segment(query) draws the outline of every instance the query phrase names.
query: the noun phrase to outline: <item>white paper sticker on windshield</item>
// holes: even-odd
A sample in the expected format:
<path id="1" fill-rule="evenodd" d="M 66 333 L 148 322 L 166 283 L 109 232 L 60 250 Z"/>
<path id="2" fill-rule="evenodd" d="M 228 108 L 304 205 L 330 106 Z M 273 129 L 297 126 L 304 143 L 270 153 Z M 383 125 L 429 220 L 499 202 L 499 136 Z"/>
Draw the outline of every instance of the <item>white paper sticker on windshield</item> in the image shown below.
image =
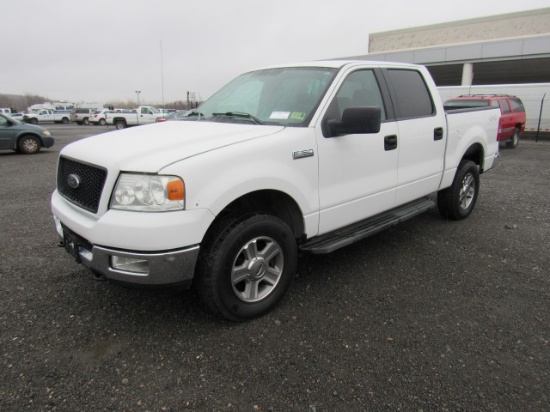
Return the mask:
<path id="1" fill-rule="evenodd" d="M 276 119 L 281 120 L 288 119 L 290 115 L 290 112 L 274 111 L 276 112 L 272 112 L 270 116 L 270 119 Z"/>

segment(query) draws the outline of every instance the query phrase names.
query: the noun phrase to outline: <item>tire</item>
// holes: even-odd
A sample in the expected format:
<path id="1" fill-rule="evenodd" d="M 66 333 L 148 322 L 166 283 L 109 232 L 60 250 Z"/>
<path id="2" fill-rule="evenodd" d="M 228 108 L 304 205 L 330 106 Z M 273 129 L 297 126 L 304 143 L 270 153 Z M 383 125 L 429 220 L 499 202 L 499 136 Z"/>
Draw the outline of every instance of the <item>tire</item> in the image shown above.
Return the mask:
<path id="1" fill-rule="evenodd" d="M 104 119 L 100 119 L 98 123 L 100 123 L 98 124 L 102 126 L 106 125 L 106 120 Z"/>
<path id="2" fill-rule="evenodd" d="M 41 147 L 41 143 L 37 137 L 29 135 L 25 135 L 18 142 L 18 152 L 26 154 L 33 154 L 38 153 Z"/>
<path id="3" fill-rule="evenodd" d="M 67 124 L 69 123 L 69 119 L 65 117 L 63 117 L 61 123 L 63 124 Z"/>
<path id="4" fill-rule="evenodd" d="M 253 214 L 224 223 L 209 237 L 199 259 L 197 277 L 197 290 L 202 301 L 212 313 L 233 321 L 245 321 L 262 315 L 274 308 L 284 296 L 294 277 L 297 265 L 297 244 L 289 227 L 281 220 L 271 215 Z"/>
<path id="5" fill-rule="evenodd" d="M 118 131 L 119 130 L 126 128 L 126 124 L 123 120 L 119 120 L 115 122 L 115 127 Z"/>
<path id="6" fill-rule="evenodd" d="M 479 176 L 479 168 L 474 162 L 467 160 L 462 160 L 458 167 L 457 171 L 452 184 L 449 188 L 443 190 L 438 193 L 438 207 L 442 216 L 453 220 L 462 220 L 470 215 L 476 203 L 479 192 L 479 187 L 480 183 Z"/>
<path id="7" fill-rule="evenodd" d="M 29 122 L 34 125 L 36 125 L 38 123 L 38 119 L 36 118 L 31 118 Z"/>
<path id="8" fill-rule="evenodd" d="M 86 118 L 83 120 L 83 124 L 85 125 L 89 125 L 89 120 L 90 119 Z"/>
<path id="9" fill-rule="evenodd" d="M 516 127 L 514 131 L 514 133 L 512 137 L 509 141 L 506 142 L 506 147 L 509 148 L 513 149 L 517 148 L 519 143 L 520 137 L 520 129 Z"/>

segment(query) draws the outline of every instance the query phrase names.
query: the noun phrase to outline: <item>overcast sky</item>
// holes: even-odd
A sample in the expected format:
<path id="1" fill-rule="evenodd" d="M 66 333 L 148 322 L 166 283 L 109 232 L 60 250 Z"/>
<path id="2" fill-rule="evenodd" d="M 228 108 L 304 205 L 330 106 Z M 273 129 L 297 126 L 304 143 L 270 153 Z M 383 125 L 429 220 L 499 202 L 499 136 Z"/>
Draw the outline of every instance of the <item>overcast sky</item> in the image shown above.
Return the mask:
<path id="1" fill-rule="evenodd" d="M 140 101 L 161 105 L 163 101 L 185 100 L 187 91 L 194 92 L 204 99 L 241 72 L 266 65 L 368 54 L 368 34 L 548 7 L 548 0 L 524 0 L 518 3 L 499 0 L 417 0 L 413 1 L 395 0 L 281 0 L 273 1 L 251 0 L 157 0 L 153 1 L 135 0 L 50 0 L 44 1 L 14 0 L 0 2 L 2 53 L 0 59 L 0 94 L 38 94 L 52 99 L 79 102 L 136 101 L 136 90 L 141 90 Z"/>

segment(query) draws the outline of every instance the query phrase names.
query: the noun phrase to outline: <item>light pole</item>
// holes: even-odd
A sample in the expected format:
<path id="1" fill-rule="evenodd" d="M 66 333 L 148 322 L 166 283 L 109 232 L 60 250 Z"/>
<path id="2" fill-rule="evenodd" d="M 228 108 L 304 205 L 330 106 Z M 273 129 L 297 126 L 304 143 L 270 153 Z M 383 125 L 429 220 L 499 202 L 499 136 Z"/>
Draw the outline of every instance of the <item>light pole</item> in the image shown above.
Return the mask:
<path id="1" fill-rule="evenodd" d="M 140 90 L 136 90 L 135 92 L 137 96 L 137 104 L 139 108 L 140 105 L 140 98 L 139 96 L 141 92 Z"/>

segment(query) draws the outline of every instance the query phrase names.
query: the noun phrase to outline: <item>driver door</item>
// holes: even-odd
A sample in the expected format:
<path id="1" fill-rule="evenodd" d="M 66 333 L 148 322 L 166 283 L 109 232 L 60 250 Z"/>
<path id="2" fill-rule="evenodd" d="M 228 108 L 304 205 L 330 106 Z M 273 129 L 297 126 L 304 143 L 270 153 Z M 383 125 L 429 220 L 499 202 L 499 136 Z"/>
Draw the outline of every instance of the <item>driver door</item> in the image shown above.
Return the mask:
<path id="1" fill-rule="evenodd" d="M 382 124 L 379 132 L 371 134 L 354 134 L 331 137 L 327 136 L 326 127 L 318 127 L 316 133 L 318 142 L 320 211 L 319 235 L 370 217 L 390 208 L 394 205 L 397 182 L 397 166 L 399 158 L 398 131 L 397 123 L 388 119 L 388 105 L 384 101 L 377 77 L 372 69 L 351 71 L 342 82 L 329 105 L 322 121 L 325 126 L 329 120 L 340 120 L 344 109 L 350 107 L 368 107 L 377 106 L 382 108 Z"/>

